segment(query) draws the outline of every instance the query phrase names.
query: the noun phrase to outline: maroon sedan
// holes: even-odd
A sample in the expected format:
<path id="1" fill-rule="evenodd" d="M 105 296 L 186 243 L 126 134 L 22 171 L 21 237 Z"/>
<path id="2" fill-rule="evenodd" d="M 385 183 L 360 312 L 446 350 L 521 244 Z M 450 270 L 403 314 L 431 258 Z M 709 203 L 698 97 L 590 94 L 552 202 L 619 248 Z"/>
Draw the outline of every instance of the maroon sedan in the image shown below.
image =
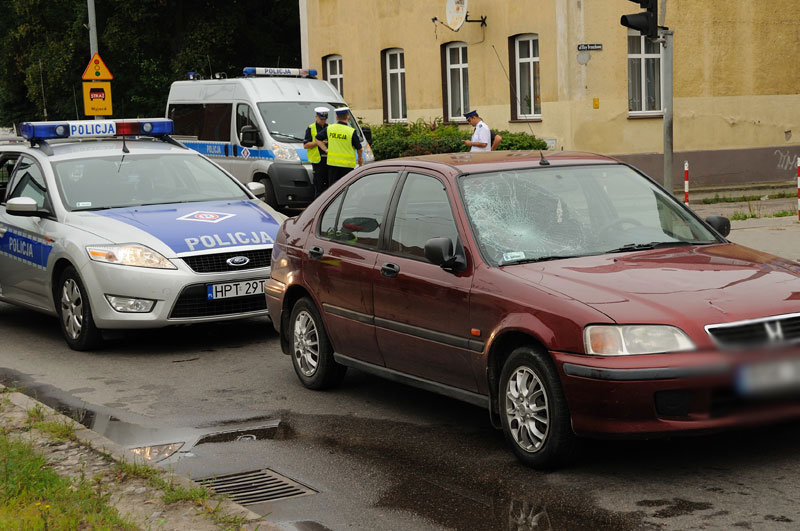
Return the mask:
<path id="1" fill-rule="evenodd" d="M 800 338 L 800 264 L 725 241 L 731 224 L 717 215 L 702 221 L 647 176 L 611 158 L 582 153 L 491 152 L 389 160 L 360 167 L 332 187 L 300 215 L 283 223 L 273 250 L 271 277 L 265 288 L 269 310 L 299 379 L 307 388 L 320 389 L 340 383 L 348 366 L 487 407 L 493 425 L 502 428 L 516 456 L 531 467 L 551 467 L 563 463 L 573 448 L 576 436 L 653 435 L 713 429 L 799 416 L 800 406 L 794 398 L 800 379 L 800 364 L 791 345 Z"/>

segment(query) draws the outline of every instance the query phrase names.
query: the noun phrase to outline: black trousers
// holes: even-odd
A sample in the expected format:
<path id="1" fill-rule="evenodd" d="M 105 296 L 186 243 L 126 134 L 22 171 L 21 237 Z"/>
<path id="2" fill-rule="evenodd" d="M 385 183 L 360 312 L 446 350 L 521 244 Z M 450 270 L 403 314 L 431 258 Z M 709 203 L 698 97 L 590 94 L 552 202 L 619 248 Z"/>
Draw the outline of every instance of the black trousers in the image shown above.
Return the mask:
<path id="1" fill-rule="evenodd" d="M 322 194 L 326 190 L 329 185 L 328 176 L 328 168 L 326 158 L 323 157 L 319 163 L 313 163 L 312 165 L 314 177 L 314 188 L 315 198 Z"/>
<path id="2" fill-rule="evenodd" d="M 332 166 L 328 166 L 328 182 L 330 186 L 353 170 L 355 168 L 346 167 Z"/>

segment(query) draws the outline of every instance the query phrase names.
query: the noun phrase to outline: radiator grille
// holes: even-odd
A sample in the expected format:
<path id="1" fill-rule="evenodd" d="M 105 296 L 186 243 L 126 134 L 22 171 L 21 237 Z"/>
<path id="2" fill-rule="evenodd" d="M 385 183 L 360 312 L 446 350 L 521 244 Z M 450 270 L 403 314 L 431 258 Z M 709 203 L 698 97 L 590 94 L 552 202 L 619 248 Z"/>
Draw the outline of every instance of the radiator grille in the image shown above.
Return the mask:
<path id="1" fill-rule="evenodd" d="M 793 343 L 800 341 L 800 313 L 770 318 L 717 325 L 708 325 L 706 329 L 708 333 L 719 346 L 730 348 L 755 347 L 777 344 Z"/>
<path id="2" fill-rule="evenodd" d="M 234 271 L 269 267 L 271 263 L 271 257 L 272 249 L 258 249 L 252 250 L 192 256 L 188 256 L 183 258 L 186 264 L 194 271 L 200 273 L 204 273 Z M 227 263 L 228 259 L 239 256 L 243 256 L 249 258 L 249 263 L 242 266 L 232 266 Z"/>
<path id="3" fill-rule="evenodd" d="M 206 287 L 203 283 L 186 287 L 181 293 L 170 314 L 170 318 L 181 318 L 202 317 L 253 312 L 267 310 L 265 294 L 259 294 L 221 299 L 209 300 Z"/>

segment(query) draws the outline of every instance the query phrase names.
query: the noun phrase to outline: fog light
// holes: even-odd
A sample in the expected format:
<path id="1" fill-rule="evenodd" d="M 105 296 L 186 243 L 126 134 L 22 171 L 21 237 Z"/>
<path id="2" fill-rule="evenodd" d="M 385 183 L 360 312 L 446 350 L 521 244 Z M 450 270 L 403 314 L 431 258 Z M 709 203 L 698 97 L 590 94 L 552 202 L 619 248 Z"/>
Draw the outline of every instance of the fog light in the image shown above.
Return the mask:
<path id="1" fill-rule="evenodd" d="M 294 200 L 294 197 L 292 195 L 288 195 L 288 200 L 290 201 Z"/>
<path id="2" fill-rule="evenodd" d="M 146 313 L 151 311 L 154 306 L 155 302 L 154 300 L 143 299 L 110 295 L 106 295 L 107 300 L 116 311 L 124 313 Z"/>

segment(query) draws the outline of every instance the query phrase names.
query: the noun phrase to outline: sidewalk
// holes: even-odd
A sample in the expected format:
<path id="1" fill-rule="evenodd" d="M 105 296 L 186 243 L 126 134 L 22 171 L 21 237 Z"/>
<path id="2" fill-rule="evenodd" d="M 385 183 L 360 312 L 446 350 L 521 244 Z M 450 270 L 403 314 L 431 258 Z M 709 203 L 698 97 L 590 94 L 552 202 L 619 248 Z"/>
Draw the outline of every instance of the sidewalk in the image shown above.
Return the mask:
<path id="1" fill-rule="evenodd" d="M 227 499 L 219 498 L 186 497 L 182 501 L 166 502 L 164 486 L 181 493 L 197 493 L 199 485 L 186 478 L 164 471 L 153 474 L 146 460 L 28 396 L 0 385 L 0 425 L 9 437 L 29 444 L 46 459 L 49 466 L 61 476 L 75 479 L 90 478 L 94 483 L 99 495 L 109 494 L 109 502 L 122 514 L 131 517 L 141 529 L 156 529 L 168 531 L 196 530 L 200 531 L 226 529 L 269 530 L 278 528 L 261 520 L 261 516 Z M 51 434 L 30 427 L 31 412 L 41 415 L 43 422 L 54 422 L 72 425 L 74 437 L 68 440 L 60 440 Z M 157 476 L 160 481 L 151 481 L 148 476 Z"/>

